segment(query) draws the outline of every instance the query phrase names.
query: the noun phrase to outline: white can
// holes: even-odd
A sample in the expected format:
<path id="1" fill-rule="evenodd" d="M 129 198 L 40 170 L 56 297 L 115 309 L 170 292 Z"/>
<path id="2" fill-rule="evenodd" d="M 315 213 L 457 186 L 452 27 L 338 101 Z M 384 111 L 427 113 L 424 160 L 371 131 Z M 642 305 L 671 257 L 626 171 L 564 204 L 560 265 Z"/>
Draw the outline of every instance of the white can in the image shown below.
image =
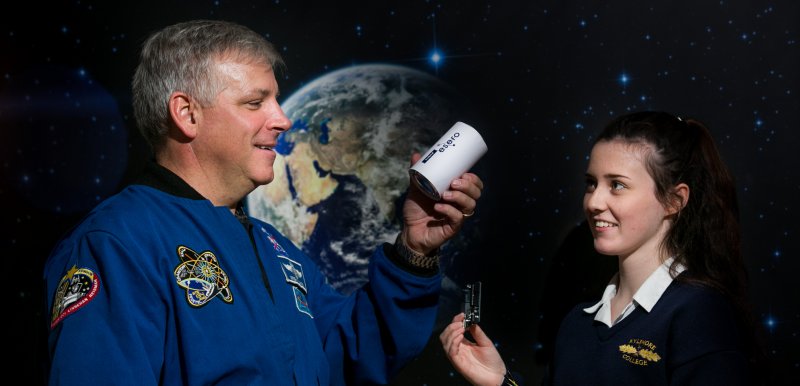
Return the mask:
<path id="1" fill-rule="evenodd" d="M 442 195 L 448 188 L 451 182 L 466 172 L 487 152 L 488 148 L 480 134 L 471 126 L 462 122 L 456 122 L 431 148 L 427 150 L 417 162 L 408 170 L 414 184 L 427 196 L 436 201 L 440 200 Z"/>

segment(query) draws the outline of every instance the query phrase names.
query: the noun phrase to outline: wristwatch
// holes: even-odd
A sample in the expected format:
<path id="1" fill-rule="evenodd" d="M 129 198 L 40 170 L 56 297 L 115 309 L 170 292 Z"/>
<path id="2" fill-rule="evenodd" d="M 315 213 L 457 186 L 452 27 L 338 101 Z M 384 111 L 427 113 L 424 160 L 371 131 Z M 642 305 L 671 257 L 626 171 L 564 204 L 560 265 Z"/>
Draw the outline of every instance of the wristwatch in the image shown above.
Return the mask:
<path id="1" fill-rule="evenodd" d="M 427 269 L 434 269 L 438 267 L 439 261 L 438 248 L 428 255 L 422 254 L 409 248 L 403 236 L 403 232 L 401 230 L 396 239 L 394 245 L 395 250 L 401 258 L 402 258 L 409 264 L 415 267 Z"/>

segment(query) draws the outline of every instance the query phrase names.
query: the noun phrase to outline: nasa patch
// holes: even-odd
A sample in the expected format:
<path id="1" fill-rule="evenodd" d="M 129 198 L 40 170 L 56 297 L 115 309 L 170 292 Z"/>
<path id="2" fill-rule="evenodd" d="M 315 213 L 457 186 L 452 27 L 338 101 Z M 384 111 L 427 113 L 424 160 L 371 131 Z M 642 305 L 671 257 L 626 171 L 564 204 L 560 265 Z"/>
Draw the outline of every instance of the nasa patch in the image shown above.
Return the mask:
<path id="1" fill-rule="evenodd" d="M 87 268 L 78 268 L 74 265 L 62 278 L 57 287 L 54 295 L 51 318 L 51 323 L 50 328 L 52 329 L 62 320 L 87 304 L 96 296 L 100 289 L 100 283 L 99 276 Z"/>

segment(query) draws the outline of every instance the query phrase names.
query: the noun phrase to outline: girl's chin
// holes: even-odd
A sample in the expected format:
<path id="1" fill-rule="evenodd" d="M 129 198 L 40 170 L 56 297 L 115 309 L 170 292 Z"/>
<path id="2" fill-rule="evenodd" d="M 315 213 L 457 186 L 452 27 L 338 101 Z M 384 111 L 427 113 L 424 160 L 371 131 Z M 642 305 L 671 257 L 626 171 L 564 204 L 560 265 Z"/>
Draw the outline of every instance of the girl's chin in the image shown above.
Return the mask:
<path id="1" fill-rule="evenodd" d="M 618 255 L 617 251 L 614 249 L 602 244 L 603 243 L 598 243 L 597 239 L 595 239 L 594 246 L 596 252 L 603 255 L 614 256 Z"/>

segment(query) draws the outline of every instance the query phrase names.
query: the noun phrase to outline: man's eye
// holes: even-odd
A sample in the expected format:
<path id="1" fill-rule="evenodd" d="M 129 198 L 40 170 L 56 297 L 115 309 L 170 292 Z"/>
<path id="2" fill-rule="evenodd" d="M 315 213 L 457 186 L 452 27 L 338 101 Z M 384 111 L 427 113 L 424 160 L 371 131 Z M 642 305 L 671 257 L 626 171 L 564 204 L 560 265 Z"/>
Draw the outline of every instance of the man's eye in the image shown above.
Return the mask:
<path id="1" fill-rule="evenodd" d="M 250 101 L 252 102 L 248 102 L 248 105 L 254 108 L 260 108 L 262 104 L 262 102 L 260 101 Z"/>

